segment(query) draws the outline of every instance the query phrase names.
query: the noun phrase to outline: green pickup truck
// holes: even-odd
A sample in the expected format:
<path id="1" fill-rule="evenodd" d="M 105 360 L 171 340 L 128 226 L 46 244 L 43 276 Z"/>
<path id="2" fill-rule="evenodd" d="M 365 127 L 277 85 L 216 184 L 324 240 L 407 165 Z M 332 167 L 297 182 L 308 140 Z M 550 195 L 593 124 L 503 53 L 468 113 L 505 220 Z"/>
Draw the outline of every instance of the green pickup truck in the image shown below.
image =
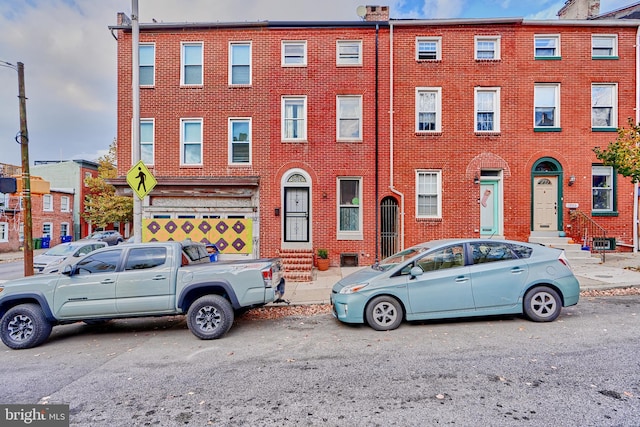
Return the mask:
<path id="1" fill-rule="evenodd" d="M 215 339 L 224 335 L 232 326 L 235 312 L 282 300 L 285 285 L 279 258 L 242 261 L 211 262 L 205 246 L 200 243 L 185 241 L 181 242 L 153 242 L 112 246 L 100 249 L 64 267 L 60 273 L 31 276 L 6 282 L 0 285 L 0 337 L 5 345 L 13 349 L 33 348 L 47 340 L 54 325 L 83 321 L 92 324 L 119 318 L 186 314 L 187 325 L 191 332 L 200 339 Z"/>

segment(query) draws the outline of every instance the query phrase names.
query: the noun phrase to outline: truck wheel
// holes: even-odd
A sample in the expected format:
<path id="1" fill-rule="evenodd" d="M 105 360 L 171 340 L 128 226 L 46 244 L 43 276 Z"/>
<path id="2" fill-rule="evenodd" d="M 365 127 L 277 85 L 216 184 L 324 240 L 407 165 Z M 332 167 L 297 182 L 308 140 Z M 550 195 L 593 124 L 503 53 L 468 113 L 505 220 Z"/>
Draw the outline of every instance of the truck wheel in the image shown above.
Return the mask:
<path id="1" fill-rule="evenodd" d="M 13 349 L 25 349 L 35 347 L 43 343 L 49 336 L 52 329 L 52 325 L 46 318 L 40 306 L 36 304 L 20 304 L 8 310 L 0 322 L 0 337 L 5 345 Z"/>
<path id="2" fill-rule="evenodd" d="M 220 338 L 230 329 L 234 320 L 234 312 L 232 307 L 228 300 L 218 295 L 206 295 L 196 300 L 189 308 L 187 314 L 187 325 L 189 329 L 196 337 L 207 340 Z"/>

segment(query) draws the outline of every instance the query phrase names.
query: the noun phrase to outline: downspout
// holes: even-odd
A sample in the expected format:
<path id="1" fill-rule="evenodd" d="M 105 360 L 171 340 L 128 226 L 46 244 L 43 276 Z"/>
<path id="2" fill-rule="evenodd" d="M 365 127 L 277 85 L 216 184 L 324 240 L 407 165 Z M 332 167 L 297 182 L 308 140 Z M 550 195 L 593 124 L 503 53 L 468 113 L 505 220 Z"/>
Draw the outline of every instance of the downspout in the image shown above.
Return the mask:
<path id="1" fill-rule="evenodd" d="M 640 122 L 640 27 L 638 27 L 636 37 L 636 97 L 635 120 L 636 124 Z M 634 183 L 634 196 L 633 233 L 633 252 L 638 253 L 638 229 L 640 221 L 639 214 L 638 198 L 640 194 L 640 183 Z"/>
<path id="2" fill-rule="evenodd" d="M 390 69 L 389 106 L 389 121 L 390 169 L 390 180 L 389 187 L 390 191 L 399 196 L 400 200 L 400 211 L 399 250 L 404 250 L 405 208 L 405 198 L 403 193 L 394 188 L 394 182 L 394 101 L 394 74 L 393 33 L 393 23 L 389 22 L 390 55 L 389 56 Z"/>
<path id="3" fill-rule="evenodd" d="M 376 238 L 375 251 L 375 262 L 378 262 L 379 258 L 379 246 L 380 242 L 379 225 L 379 210 L 380 206 L 379 195 L 379 24 L 376 24 L 375 33 L 375 198 L 376 202 L 375 215 L 375 234 Z"/>

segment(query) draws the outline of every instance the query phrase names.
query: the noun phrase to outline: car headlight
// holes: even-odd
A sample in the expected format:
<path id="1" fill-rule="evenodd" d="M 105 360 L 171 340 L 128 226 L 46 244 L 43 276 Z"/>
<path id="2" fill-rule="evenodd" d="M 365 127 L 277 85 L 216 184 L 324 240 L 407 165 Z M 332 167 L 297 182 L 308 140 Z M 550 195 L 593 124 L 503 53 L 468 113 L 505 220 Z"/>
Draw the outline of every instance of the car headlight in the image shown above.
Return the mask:
<path id="1" fill-rule="evenodd" d="M 368 286 L 368 283 L 358 283 L 360 284 L 356 284 L 342 288 L 339 293 L 342 294 L 350 294 L 355 293 L 361 290 L 367 286 Z"/>

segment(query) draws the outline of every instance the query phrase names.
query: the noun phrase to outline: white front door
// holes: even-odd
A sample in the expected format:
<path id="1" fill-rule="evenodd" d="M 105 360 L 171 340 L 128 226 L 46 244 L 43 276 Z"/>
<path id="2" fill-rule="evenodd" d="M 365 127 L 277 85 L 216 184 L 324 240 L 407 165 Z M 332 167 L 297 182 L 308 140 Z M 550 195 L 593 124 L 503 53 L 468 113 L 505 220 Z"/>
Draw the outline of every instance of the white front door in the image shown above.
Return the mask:
<path id="1" fill-rule="evenodd" d="M 558 176 L 539 176 L 534 178 L 534 193 L 533 198 L 534 202 L 533 217 L 533 227 L 534 231 L 558 231 Z"/>

